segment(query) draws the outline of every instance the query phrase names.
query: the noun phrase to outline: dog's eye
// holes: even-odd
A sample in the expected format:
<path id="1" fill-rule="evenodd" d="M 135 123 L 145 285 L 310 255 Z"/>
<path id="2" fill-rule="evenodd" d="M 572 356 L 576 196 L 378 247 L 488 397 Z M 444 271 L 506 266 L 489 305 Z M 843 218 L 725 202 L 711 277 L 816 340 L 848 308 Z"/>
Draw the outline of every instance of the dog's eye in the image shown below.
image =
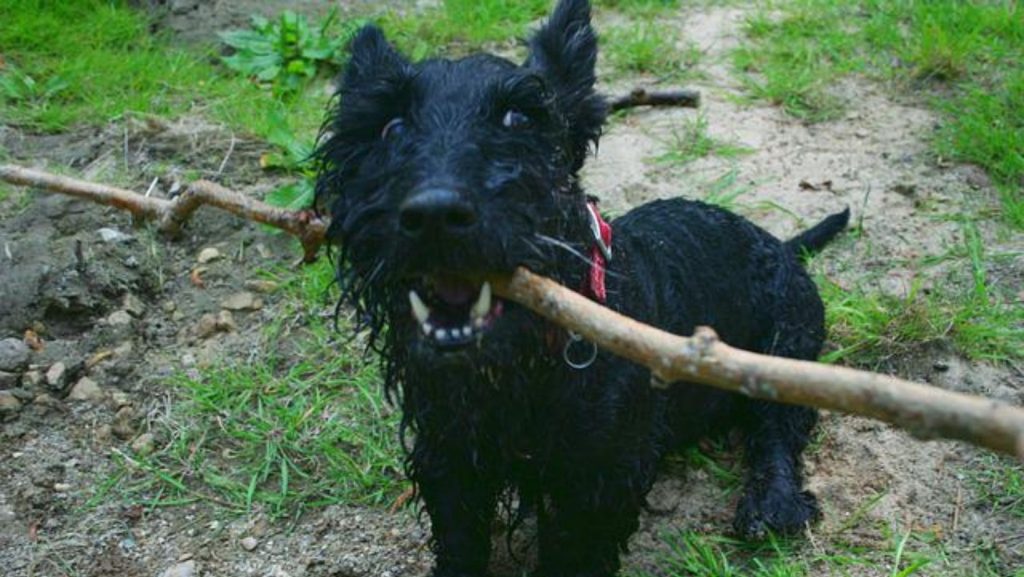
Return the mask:
<path id="1" fill-rule="evenodd" d="M 530 118 L 518 110 L 513 109 L 509 109 L 503 117 L 502 122 L 503 126 L 507 128 L 513 129 L 527 127 L 530 123 Z"/>
<path id="2" fill-rule="evenodd" d="M 384 127 L 381 132 L 381 138 L 384 140 L 398 136 L 404 133 L 405 127 L 404 119 L 397 117 L 389 121 Z"/>

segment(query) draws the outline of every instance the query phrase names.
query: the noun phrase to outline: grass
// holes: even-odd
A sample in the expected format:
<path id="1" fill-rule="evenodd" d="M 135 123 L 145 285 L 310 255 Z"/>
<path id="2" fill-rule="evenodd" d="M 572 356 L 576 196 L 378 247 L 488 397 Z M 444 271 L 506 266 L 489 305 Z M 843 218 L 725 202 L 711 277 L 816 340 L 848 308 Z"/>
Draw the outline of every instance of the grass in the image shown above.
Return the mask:
<path id="1" fill-rule="evenodd" d="M 1013 287 L 993 286 L 987 269 L 992 257 L 986 253 L 977 229 L 971 224 L 964 224 L 964 243 L 942 260 L 957 262 L 947 277 L 936 281 L 937 288 L 925 291 L 920 280 L 912 280 L 904 296 L 885 294 L 872 287 L 870 276 L 854 286 L 843 286 L 819 274 L 817 280 L 826 308 L 826 320 L 830 330 L 830 338 L 837 348 L 822 357 L 825 362 L 843 361 L 866 366 L 874 366 L 890 358 L 908 354 L 931 343 L 948 342 L 967 358 L 1000 362 L 1024 359 L 1024 309 L 1014 303 Z"/>
<path id="2" fill-rule="evenodd" d="M 733 158 L 753 151 L 745 147 L 717 140 L 708 134 L 708 122 L 706 114 L 699 113 L 694 117 L 684 122 L 682 128 L 673 131 L 667 146 L 667 151 L 656 158 L 656 162 L 679 166 L 687 164 L 695 160 L 711 155 L 727 158 Z"/>
<path id="3" fill-rule="evenodd" d="M 1024 121 L 1018 111 L 1024 102 L 1024 71 L 1019 64 L 1024 58 L 1024 19 L 1015 3 L 942 0 L 931 2 L 872 0 L 795 0 L 772 4 L 749 19 L 745 30 L 750 41 L 733 52 L 733 64 L 752 96 L 780 105 L 788 114 L 812 122 L 834 119 L 842 113 L 844 104 L 832 89 L 843 77 L 857 73 L 919 91 L 946 118 L 934 139 L 935 153 L 951 159 L 975 163 L 985 169 L 997 183 L 1006 221 L 1020 230 L 1024 226 Z"/>
<path id="4" fill-rule="evenodd" d="M 265 330 L 263 345 L 243 363 L 213 366 L 176 375 L 171 384 L 177 399 L 168 415 L 153 427 L 161 449 L 150 455 L 124 456 L 124 465 L 110 489 L 119 491 L 130 502 L 151 506 L 174 505 L 198 501 L 240 511 L 260 509 L 274 516 L 296 515 L 305 509 L 333 503 L 387 504 L 404 486 L 396 433 L 398 416 L 384 404 L 375 363 L 362 357 L 362 349 L 343 332 L 335 332 L 330 319 L 323 314 L 332 308 L 326 300 L 333 273 L 326 259 L 298 274 L 283 270 L 267 277 L 281 284 L 278 320 Z"/>
<path id="5" fill-rule="evenodd" d="M 1018 518 L 1024 519 L 1024 465 L 1005 457 L 986 454 L 977 457 L 970 467 L 965 469 L 968 485 L 989 512 L 1004 512 Z"/>
<path id="6" fill-rule="evenodd" d="M 149 19 L 141 12 L 130 9 L 122 3 L 93 0 L 59 3 L 36 0 L 6 0 L 4 24 L 0 29 L 0 53 L 4 54 L 5 67 L 0 72 L 0 79 L 7 84 L 25 85 L 24 78 L 30 78 L 34 86 L 43 87 L 19 97 L 0 97 L 0 113 L 7 121 L 33 130 L 57 132 L 83 125 L 102 125 L 133 113 L 172 117 L 198 112 L 248 134 L 264 134 L 271 111 L 287 115 L 313 133 L 321 121 L 326 98 L 320 90 L 309 90 L 307 97 L 287 101 L 275 98 L 264 88 L 215 63 L 212 52 L 201 48 L 183 48 L 171 44 L 168 38 L 151 34 Z"/>
<path id="7" fill-rule="evenodd" d="M 637 23 L 609 28 L 603 31 L 602 55 L 619 74 L 630 73 L 650 74 L 669 80 L 680 80 L 696 76 L 695 69 L 701 57 L 701 51 L 693 44 L 686 44 L 681 48 L 682 40 L 674 28 L 657 24 L 651 21 Z"/>

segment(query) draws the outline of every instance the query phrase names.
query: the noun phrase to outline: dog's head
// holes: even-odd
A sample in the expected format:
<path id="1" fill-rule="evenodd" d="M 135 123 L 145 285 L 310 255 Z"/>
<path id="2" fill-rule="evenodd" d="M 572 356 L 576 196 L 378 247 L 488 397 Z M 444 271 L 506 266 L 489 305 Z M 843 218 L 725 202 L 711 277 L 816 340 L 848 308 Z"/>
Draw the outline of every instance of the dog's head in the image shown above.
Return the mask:
<path id="1" fill-rule="evenodd" d="M 340 82 L 338 107 L 326 128 L 317 153 L 324 167 L 317 185 L 318 202 L 331 210 L 330 236 L 340 247 L 339 276 L 346 296 L 378 331 L 384 324 L 434 351 L 454 351 L 484 340 L 509 318 L 523 313 L 496 298 L 481 279 L 488 274 L 511 272 L 518 264 L 557 276 L 558 262 L 571 250 L 581 252 L 588 238 L 585 198 L 575 179 L 592 144 L 596 145 L 606 113 L 605 102 L 594 92 L 596 39 L 590 23 L 590 6 L 585 0 L 562 0 L 545 25 L 530 38 L 528 59 L 520 65 L 486 53 L 455 60 L 434 59 L 411 63 L 373 26 L 364 27 L 352 41 L 350 60 Z"/>

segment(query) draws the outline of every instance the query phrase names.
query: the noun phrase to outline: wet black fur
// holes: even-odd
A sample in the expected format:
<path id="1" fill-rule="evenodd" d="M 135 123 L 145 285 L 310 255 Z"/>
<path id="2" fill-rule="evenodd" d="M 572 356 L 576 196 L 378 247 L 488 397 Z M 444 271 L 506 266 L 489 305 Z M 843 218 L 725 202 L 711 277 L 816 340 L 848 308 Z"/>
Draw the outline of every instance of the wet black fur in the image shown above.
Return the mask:
<path id="1" fill-rule="evenodd" d="M 339 247 L 339 278 L 345 298 L 372 329 L 383 362 L 388 394 L 402 405 L 404 430 L 413 433 L 407 473 L 417 484 L 432 522 L 437 577 L 485 576 L 491 545 L 491 526 L 500 498 L 512 491 L 536 506 L 539 524 L 539 577 L 614 576 L 661 457 L 668 451 L 722 430 L 738 429 L 746 434 L 747 483 L 736 512 L 735 531 L 745 536 L 799 530 L 818 513 L 814 497 L 802 489 L 800 455 L 818 416 L 810 409 L 753 401 L 703 386 L 678 386 L 667 393 L 650 388 L 649 370 L 602 352 L 590 368 L 573 371 L 560 358 L 564 334 L 513 302 L 478 346 L 444 354 L 420 338 L 406 295 L 421 276 L 441 272 L 471 275 L 506 272 L 521 264 L 577 288 L 590 266 L 583 257 L 590 246 L 584 195 L 576 176 L 592 144 L 597 143 L 607 108 L 593 88 L 596 41 L 586 0 L 562 0 L 547 23 L 530 40 L 530 56 L 522 66 L 489 55 L 409 63 L 370 25 L 357 34 L 339 90 L 340 103 L 321 140 L 318 154 L 324 165 L 316 193 L 333 217 L 330 234 Z M 837 214 L 785 244 L 739 216 L 698 202 L 676 199 L 649 203 L 614 221 L 614 256 L 608 276 L 608 306 L 639 320 L 682 335 L 709 324 L 731 345 L 788 357 L 816 359 L 824 337 L 822 304 L 797 255 L 818 249 L 845 226 L 848 213 Z M 477 217 L 472 226 L 411 239 L 400 230 L 399 209 L 412 194 L 429 186 L 454 190 Z M 510 109 L 529 121 L 509 129 L 502 122 Z M 403 126 L 383 132 L 394 118 L 403 118 Z"/>

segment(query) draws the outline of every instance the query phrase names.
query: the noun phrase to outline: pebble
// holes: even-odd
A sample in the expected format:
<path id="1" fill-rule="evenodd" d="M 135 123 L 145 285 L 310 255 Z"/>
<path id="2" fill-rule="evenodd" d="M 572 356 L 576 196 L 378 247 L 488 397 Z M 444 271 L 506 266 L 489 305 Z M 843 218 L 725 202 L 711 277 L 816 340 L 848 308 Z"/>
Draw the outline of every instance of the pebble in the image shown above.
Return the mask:
<path id="1" fill-rule="evenodd" d="M 19 412 L 23 404 L 16 398 L 16 396 L 9 391 L 0 391 L 0 415 Z"/>
<path id="2" fill-rule="evenodd" d="M 249 280 L 245 282 L 246 288 L 259 293 L 268 294 L 278 290 L 278 284 L 273 281 L 255 279 L 257 280 Z"/>
<path id="3" fill-rule="evenodd" d="M 15 373 L 0 371 L 0 389 L 10 389 L 18 386 L 20 377 L 17 373 Z"/>
<path id="4" fill-rule="evenodd" d="M 119 438 L 125 440 L 134 437 L 136 432 L 134 423 L 135 417 L 135 411 L 130 407 L 125 406 L 120 408 L 115 415 L 113 424 L 110 431 Z"/>
<path id="5" fill-rule="evenodd" d="M 132 316 L 137 318 L 144 315 L 146 308 L 144 302 L 133 294 L 129 293 L 123 298 L 122 309 Z"/>
<path id="6" fill-rule="evenodd" d="M 67 371 L 66 366 L 63 362 L 56 362 L 47 370 L 45 377 L 47 384 L 52 388 L 57 390 L 62 389 L 65 384 L 66 375 Z"/>
<path id="7" fill-rule="evenodd" d="M 240 543 L 243 549 L 250 552 L 256 549 L 258 542 L 256 538 L 249 536 L 241 539 Z"/>
<path id="8" fill-rule="evenodd" d="M 195 333 L 201 338 L 207 338 L 221 332 L 232 332 L 236 330 L 237 326 L 230 312 L 225 310 L 216 315 L 208 313 L 201 316 L 197 323 Z"/>
<path id="9" fill-rule="evenodd" d="M 105 395 L 103 389 L 94 381 L 87 377 L 83 377 L 74 385 L 69 393 L 68 398 L 70 400 L 93 402 L 103 400 Z"/>
<path id="10" fill-rule="evenodd" d="M 107 324 L 111 326 L 123 326 L 131 324 L 132 320 L 132 315 L 128 312 L 124 310 L 119 310 L 110 314 L 106 319 Z"/>
<path id="11" fill-rule="evenodd" d="M 160 574 L 160 577 L 194 577 L 196 574 L 196 564 L 194 560 L 189 560 L 175 564 Z"/>
<path id="12" fill-rule="evenodd" d="M 44 382 L 44 377 L 43 373 L 37 370 L 31 370 L 26 372 L 22 376 L 23 384 L 30 387 L 37 387 Z"/>
<path id="13" fill-rule="evenodd" d="M 218 259 L 223 258 L 219 250 L 212 247 L 202 249 L 197 257 L 197 262 L 200 264 L 206 264 Z"/>
<path id="14" fill-rule="evenodd" d="M 166 300 L 161 305 L 162 310 L 166 313 L 173 313 L 177 308 L 176 303 L 172 300 Z"/>
<path id="15" fill-rule="evenodd" d="M 42 393 L 33 398 L 33 404 L 41 407 L 50 408 L 59 408 L 61 405 L 60 401 L 54 397 L 46 393 Z"/>
<path id="16" fill-rule="evenodd" d="M 141 456 L 145 456 L 150 454 L 154 451 L 155 439 L 151 433 L 144 433 L 136 438 L 131 444 L 131 448 L 134 453 Z"/>
<path id="17" fill-rule="evenodd" d="M 117 243 L 126 241 L 131 239 L 131 236 L 113 228 L 104 227 L 99 229 L 97 231 L 103 241 L 109 243 Z"/>
<path id="18" fill-rule="evenodd" d="M 65 492 L 69 491 L 72 487 L 72 485 L 68 483 L 55 483 L 52 488 L 57 492 Z"/>
<path id="19" fill-rule="evenodd" d="M 28 366 L 31 354 L 31 350 L 22 340 L 15 338 L 8 338 L 0 340 L 0 371 L 15 372 L 19 372 L 25 370 Z"/>
<path id="20" fill-rule="evenodd" d="M 259 299 L 251 292 L 246 291 L 233 294 L 225 299 L 221 303 L 221 307 L 228 310 L 235 311 L 247 311 L 258 310 L 263 307 L 263 302 Z"/>

